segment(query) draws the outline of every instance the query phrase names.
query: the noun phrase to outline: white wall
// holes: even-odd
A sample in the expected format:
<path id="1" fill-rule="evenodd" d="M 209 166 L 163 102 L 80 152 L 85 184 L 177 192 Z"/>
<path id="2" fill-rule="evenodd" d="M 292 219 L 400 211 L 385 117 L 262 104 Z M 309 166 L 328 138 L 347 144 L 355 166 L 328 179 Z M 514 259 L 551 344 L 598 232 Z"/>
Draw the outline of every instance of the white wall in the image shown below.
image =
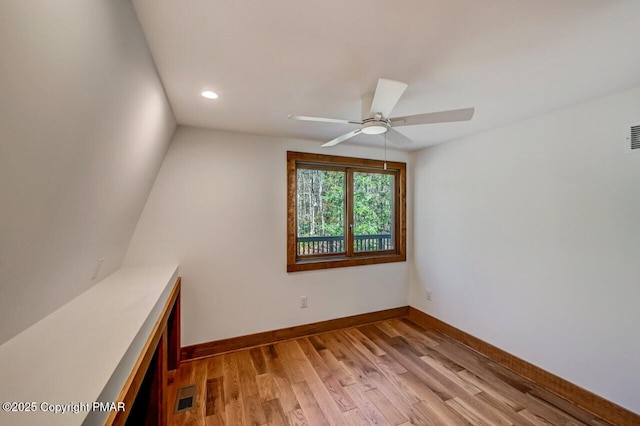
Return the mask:
<path id="1" fill-rule="evenodd" d="M 640 308 L 640 152 L 624 151 L 626 124 L 640 121 L 640 88 L 621 93 L 415 153 L 414 172 L 414 268 L 411 272 L 410 304 L 436 317 L 635 412 L 640 412 Z M 432 302 L 425 300 L 425 289 L 433 290 Z"/>
<path id="2" fill-rule="evenodd" d="M 180 264 L 180 274 L 183 278 L 182 308 L 183 320 L 182 346 L 407 305 L 408 262 L 293 273 L 286 273 L 286 150 L 292 150 L 377 158 L 383 158 L 382 150 L 341 145 L 329 150 L 319 148 L 320 143 L 183 127 L 179 127 L 145 207 L 125 261 L 129 265 L 141 265 L 149 263 L 176 262 Z M 389 160 L 407 161 L 409 154 L 389 151 Z M 309 307 L 300 310 L 298 298 L 303 295 L 308 295 Z"/>
<path id="3" fill-rule="evenodd" d="M 0 343 L 4 342 L 76 296 L 120 266 L 136 224 L 171 138 L 176 124 L 130 1 L 0 1 Z M 97 279 L 91 280 L 100 257 L 105 259 Z"/>

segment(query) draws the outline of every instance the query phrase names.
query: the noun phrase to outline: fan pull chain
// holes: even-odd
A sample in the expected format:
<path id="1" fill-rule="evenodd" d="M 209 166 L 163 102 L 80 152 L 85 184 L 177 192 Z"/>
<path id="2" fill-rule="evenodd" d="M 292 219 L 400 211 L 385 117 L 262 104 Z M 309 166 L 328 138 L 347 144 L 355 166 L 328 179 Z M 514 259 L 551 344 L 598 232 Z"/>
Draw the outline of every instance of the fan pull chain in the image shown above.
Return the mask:
<path id="1" fill-rule="evenodd" d="M 385 131 L 384 136 L 384 170 L 387 170 L 387 160 L 386 162 L 387 154 L 386 152 L 387 148 L 387 135 Z"/>

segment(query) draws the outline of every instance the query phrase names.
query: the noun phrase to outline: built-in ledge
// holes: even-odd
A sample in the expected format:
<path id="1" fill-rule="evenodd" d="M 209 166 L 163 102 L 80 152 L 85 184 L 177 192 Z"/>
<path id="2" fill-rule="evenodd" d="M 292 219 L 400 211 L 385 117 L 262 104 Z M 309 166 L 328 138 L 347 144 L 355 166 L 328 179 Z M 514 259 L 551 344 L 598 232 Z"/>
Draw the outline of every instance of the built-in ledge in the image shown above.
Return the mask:
<path id="1" fill-rule="evenodd" d="M 140 385 L 133 373 L 158 361 L 158 356 L 144 353 L 163 345 L 164 351 L 157 352 L 166 367 L 167 361 L 176 368 L 170 349 L 167 357 L 167 340 L 173 338 L 179 349 L 179 285 L 177 264 L 151 267 L 122 268 L 23 332 L 0 346 L 0 402 L 22 403 L 21 412 L 0 411 L 0 425 L 102 425 L 116 418 L 127 418 L 109 411 L 88 411 L 72 412 L 80 403 L 85 404 L 97 401 L 117 403 L 127 389 L 135 393 Z M 65 408 L 68 412 L 57 414 L 41 411 L 51 405 Z M 25 403 L 35 403 L 35 412 L 24 412 Z M 167 312 L 168 308 L 178 309 L 178 322 Z M 166 331 L 168 318 L 175 323 L 173 332 Z M 161 334 L 155 337 L 161 327 Z"/>

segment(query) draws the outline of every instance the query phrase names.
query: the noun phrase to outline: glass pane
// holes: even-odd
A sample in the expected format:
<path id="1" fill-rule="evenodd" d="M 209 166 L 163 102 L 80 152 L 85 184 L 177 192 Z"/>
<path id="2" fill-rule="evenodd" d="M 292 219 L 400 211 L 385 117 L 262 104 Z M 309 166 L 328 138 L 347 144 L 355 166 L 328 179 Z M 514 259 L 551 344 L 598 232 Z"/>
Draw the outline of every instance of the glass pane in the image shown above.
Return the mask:
<path id="1" fill-rule="evenodd" d="M 344 200 L 345 188 L 345 173 L 340 171 L 297 169 L 297 255 L 310 255 L 332 253 L 345 253 L 344 233 L 345 227 L 345 204 Z"/>
<path id="2" fill-rule="evenodd" d="M 354 172 L 354 252 L 394 250 L 394 237 L 393 233 L 394 227 L 394 175 L 370 172 L 366 173 Z"/>

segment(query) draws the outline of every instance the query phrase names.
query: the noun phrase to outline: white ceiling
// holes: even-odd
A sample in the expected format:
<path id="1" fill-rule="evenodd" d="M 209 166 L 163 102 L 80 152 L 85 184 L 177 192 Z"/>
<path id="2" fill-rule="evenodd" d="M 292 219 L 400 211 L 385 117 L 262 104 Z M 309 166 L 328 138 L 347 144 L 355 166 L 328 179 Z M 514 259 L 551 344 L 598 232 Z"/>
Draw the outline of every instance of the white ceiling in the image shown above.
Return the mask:
<path id="1" fill-rule="evenodd" d="M 404 127 L 399 130 L 416 142 L 408 149 L 417 149 L 509 123 L 600 96 L 640 85 L 640 0 L 400 0 L 396 1 L 364 0 L 337 1 L 261 0 L 133 0 L 164 86 L 179 124 L 252 133 L 305 138 L 326 141 L 355 128 L 351 125 L 288 121 L 288 113 L 360 120 L 360 96 L 374 90 L 379 77 L 402 81 L 410 84 L 391 116 L 396 116 L 473 106 L 477 109 L 472 122 L 437 124 Z M 380 136 L 358 136 L 353 143 L 380 144 Z M 204 88 L 214 90 L 221 98 L 209 102 L 199 95 Z"/>

